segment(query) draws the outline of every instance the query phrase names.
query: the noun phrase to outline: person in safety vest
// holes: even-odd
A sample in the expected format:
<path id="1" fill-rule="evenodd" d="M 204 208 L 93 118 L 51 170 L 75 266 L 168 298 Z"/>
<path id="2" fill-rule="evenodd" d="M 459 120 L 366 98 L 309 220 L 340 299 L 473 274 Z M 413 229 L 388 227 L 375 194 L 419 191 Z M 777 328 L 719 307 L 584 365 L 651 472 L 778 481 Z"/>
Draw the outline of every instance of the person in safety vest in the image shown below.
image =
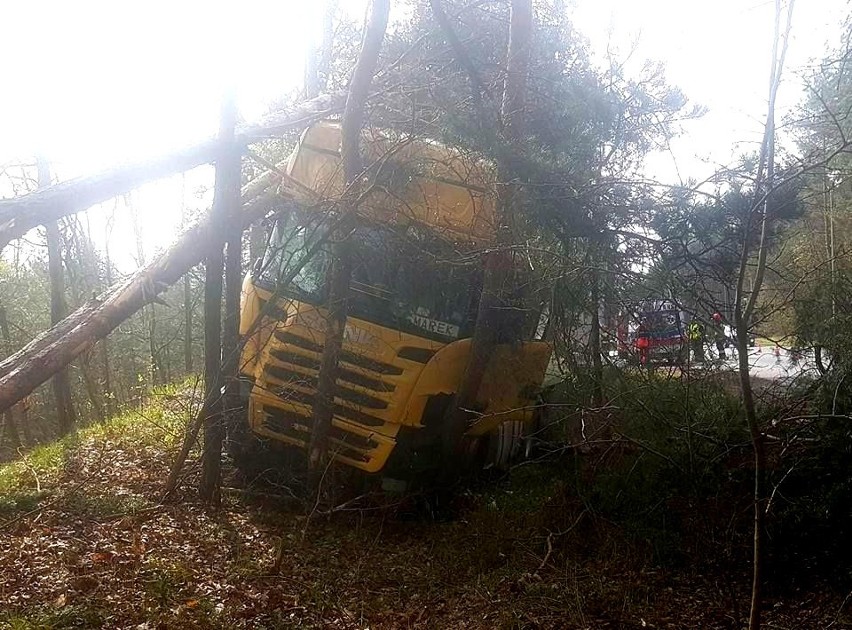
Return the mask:
<path id="1" fill-rule="evenodd" d="M 727 344 L 727 339 L 724 328 L 722 317 L 719 312 L 714 312 L 712 316 L 712 328 L 713 336 L 720 360 L 724 360 L 727 358 L 725 349 Z"/>
<path id="2" fill-rule="evenodd" d="M 695 361 L 702 362 L 705 360 L 704 349 L 704 327 L 696 317 L 690 323 L 687 329 L 687 336 L 692 354 Z"/>

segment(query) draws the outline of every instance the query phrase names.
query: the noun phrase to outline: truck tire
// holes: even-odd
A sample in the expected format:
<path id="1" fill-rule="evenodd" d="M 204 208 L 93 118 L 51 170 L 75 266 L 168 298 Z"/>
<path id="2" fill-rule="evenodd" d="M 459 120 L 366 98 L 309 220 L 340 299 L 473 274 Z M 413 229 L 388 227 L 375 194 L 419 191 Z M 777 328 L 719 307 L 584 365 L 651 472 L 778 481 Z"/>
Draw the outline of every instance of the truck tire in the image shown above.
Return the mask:
<path id="1" fill-rule="evenodd" d="M 485 468 L 495 468 L 499 470 L 507 470 L 513 462 L 523 455 L 526 450 L 525 433 L 525 423 L 521 421 L 511 421 L 502 424 L 488 435 L 488 450 L 485 464 Z"/>

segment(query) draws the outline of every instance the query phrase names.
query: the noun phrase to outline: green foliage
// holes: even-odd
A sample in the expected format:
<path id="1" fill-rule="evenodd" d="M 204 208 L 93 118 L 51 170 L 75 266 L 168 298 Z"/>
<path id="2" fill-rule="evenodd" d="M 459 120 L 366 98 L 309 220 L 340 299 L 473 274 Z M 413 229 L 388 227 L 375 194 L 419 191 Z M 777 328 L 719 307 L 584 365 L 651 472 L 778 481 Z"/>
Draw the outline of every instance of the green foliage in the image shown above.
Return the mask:
<path id="1" fill-rule="evenodd" d="M 852 128 L 849 108 L 852 101 L 852 68 L 847 40 L 852 29 L 852 21 L 847 17 L 842 40 L 836 48 L 828 51 L 809 79 L 809 89 L 802 103 L 803 114 L 794 127 L 801 163 L 807 165 L 802 177 L 804 183 L 800 196 L 807 211 L 780 257 L 781 273 L 785 281 L 780 283 L 779 292 L 792 294 L 794 311 L 787 319 L 787 329 L 801 345 L 817 344 L 824 347 L 842 370 L 848 370 L 851 347 L 849 341 L 852 324 L 848 314 L 852 290 L 852 271 L 848 245 L 852 230 L 852 170 L 848 142 Z"/>
<path id="2" fill-rule="evenodd" d="M 28 491 L 36 490 L 42 483 L 50 481 L 61 469 L 68 449 L 77 443 L 77 436 L 73 435 L 51 443 L 39 446 L 26 453 L 19 459 L 8 464 L 0 465 L 0 495 L 6 495 L 13 492 Z"/>
<path id="3" fill-rule="evenodd" d="M 710 548 L 726 536 L 726 529 L 748 502 L 748 471 L 740 465 L 751 449 L 737 396 L 731 390 L 731 384 L 717 379 L 641 378 L 628 375 L 607 381 L 606 393 L 614 408 L 612 423 L 612 445 L 599 457 L 585 458 L 579 487 L 590 505 L 607 517 L 621 524 L 639 540 L 648 542 L 659 562 L 678 562 L 700 551 L 711 553 Z"/>
<path id="4" fill-rule="evenodd" d="M 379 123 L 397 127 L 400 111 L 406 112 L 405 129 L 424 132 L 447 144 L 476 151 L 497 162 L 507 163 L 533 185 L 524 191 L 525 208 L 534 230 L 544 224 L 561 232 L 576 232 L 578 225 L 587 231 L 628 220 L 626 200 L 635 194 L 634 187 L 624 184 L 626 177 L 637 168 L 646 152 L 662 145 L 675 130 L 677 117 L 696 115 L 698 111 L 686 112 L 686 96 L 668 84 L 660 66 L 648 65 L 637 79 L 627 78 L 619 65 L 599 70 L 589 59 L 585 41 L 571 25 L 570 12 L 560 0 L 537 3 L 525 113 L 524 142 L 503 147 L 496 133 L 500 116 L 503 70 L 508 42 L 508 6 L 500 3 L 476 7 L 457 0 L 442 2 L 455 34 L 462 43 L 468 63 L 462 62 L 433 16 L 428 1 L 412 2 L 411 19 L 389 37 L 387 47 L 390 60 L 406 54 L 406 63 L 395 69 L 391 76 L 402 85 L 374 105 L 374 115 Z M 473 67 L 477 76 L 472 78 L 467 68 Z"/>
<path id="5" fill-rule="evenodd" d="M 186 376 L 183 351 L 185 308 L 147 307 L 127 320 L 103 342 L 73 363 L 69 371 L 77 414 L 82 425 L 96 421 L 143 397 L 156 385 Z M 47 262 L 43 251 L 20 242 L 0 264 L 0 305 L 5 309 L 9 332 L 8 342 L 0 337 L 0 349 L 5 357 L 22 347 L 40 332 L 50 327 L 50 301 Z M 77 219 L 69 218 L 62 227 L 67 310 L 74 310 L 121 278 L 120 274 L 94 246 Z M 27 420 L 20 419 L 18 430 L 27 446 L 51 441 L 57 436 L 56 417 L 52 389 L 48 386 L 39 388 L 27 401 Z M 190 301 L 188 305 L 193 314 L 192 341 L 193 367 L 201 367 L 203 324 L 200 310 L 202 286 L 190 271 Z M 173 306 L 182 306 L 185 298 L 183 282 L 162 294 L 163 301 Z M 18 445 L 1 441 L 7 457 L 16 455 L 11 451 Z"/>
<path id="6" fill-rule="evenodd" d="M 6 615 L 0 612 L 0 627 L 7 628 L 11 630 L 76 630 L 102 628 L 108 615 L 102 610 L 84 605 L 73 605 L 55 609 L 47 607 L 23 616 L 14 614 Z"/>
<path id="7" fill-rule="evenodd" d="M 16 491 L 0 492 L 0 518 L 5 519 L 13 516 L 17 514 L 28 512 L 37 508 L 45 498 L 50 496 L 49 493 L 37 491 Z"/>
<path id="8" fill-rule="evenodd" d="M 760 222 L 755 219 L 755 204 L 759 202 L 754 189 L 754 164 L 751 158 L 742 158 L 738 169 L 726 173 L 717 183 L 717 193 L 712 197 L 689 190 L 673 190 L 670 194 L 670 205 L 658 205 L 653 215 L 651 226 L 663 242 L 648 278 L 648 284 L 657 286 L 658 290 L 670 289 L 688 310 L 706 316 L 715 311 L 720 311 L 733 322 L 733 304 L 744 245 L 748 243 L 752 259 L 760 238 Z M 782 253 L 786 250 L 786 242 L 802 217 L 805 207 L 799 198 L 805 182 L 800 178 L 792 178 L 773 192 L 769 199 L 773 219 L 768 225 L 767 241 L 772 250 Z M 770 295 L 778 279 L 770 272 L 768 287 Z M 774 312 L 772 300 L 763 299 L 764 311 Z M 762 323 L 763 316 L 759 314 L 755 319 Z"/>
<path id="9" fill-rule="evenodd" d="M 589 508 L 620 525 L 636 541 L 646 543 L 658 563 L 705 565 L 732 572 L 749 557 L 753 471 L 752 448 L 733 375 L 724 373 L 689 379 L 673 378 L 662 373 L 649 375 L 605 371 L 605 394 L 610 403 L 607 413 L 583 412 L 590 448 L 578 460 L 576 491 Z M 767 547 L 774 583 L 805 582 L 812 576 L 829 576 L 845 584 L 852 579 L 852 558 L 847 541 L 852 533 L 852 425 L 843 418 L 819 418 L 819 413 L 847 415 L 852 411 L 852 395 L 842 385 L 842 375 L 836 371 L 818 388 L 809 380 L 790 390 L 773 404 L 759 403 L 761 426 L 772 426 L 768 450 L 767 494 L 771 495 L 767 524 L 769 536 Z M 556 401 L 567 408 L 587 406 L 594 390 L 590 376 L 581 372 L 568 381 Z M 558 443 L 579 441 L 567 426 L 578 421 L 578 415 L 570 412 L 553 436 Z M 785 420 L 792 409 L 805 407 L 817 419 Z"/>
<path id="10" fill-rule="evenodd" d="M 185 586 L 192 581 L 193 574 L 191 570 L 179 562 L 153 562 L 148 564 L 142 573 L 141 577 L 146 593 L 156 606 L 161 608 L 169 606 L 182 592 Z"/>
<path id="11" fill-rule="evenodd" d="M 770 554 L 773 572 L 792 581 L 805 580 L 813 576 L 827 576 L 846 587 L 852 583 L 852 553 L 848 544 L 852 531 L 852 465 L 852 426 L 848 419 L 852 411 L 852 390 L 844 385 L 846 372 L 836 368 L 817 384 L 808 382 L 801 392 L 791 392 L 791 396 L 798 394 L 808 401 L 808 414 L 777 422 L 773 431 L 778 441 L 770 452 L 770 471 L 768 481 L 770 500 L 768 527 L 771 541 Z"/>
<path id="12" fill-rule="evenodd" d="M 33 448 L 17 460 L 0 465 L 0 510 L 6 509 L 25 510 L 31 505 L 35 505 L 42 497 L 41 488 L 49 486 L 72 460 L 72 456 L 83 444 L 106 443 L 124 446 L 135 450 L 153 446 L 172 446 L 181 438 L 187 417 L 191 410 L 191 396 L 186 392 L 193 387 L 193 381 L 186 382 L 159 387 L 153 391 L 143 406 L 122 413 L 102 423 L 91 425 L 59 440 Z M 136 506 L 122 503 L 119 498 L 115 506 L 111 504 L 112 499 L 81 495 L 76 498 L 82 511 L 91 510 L 103 512 L 132 510 Z M 180 402 L 186 398 L 186 405 L 175 404 L 176 399 Z"/>
<path id="13" fill-rule="evenodd" d="M 137 496 L 118 496 L 110 494 L 94 494 L 90 492 L 76 492 L 62 498 L 63 504 L 68 513 L 78 515 L 85 518 L 102 518 L 125 514 L 131 515 L 142 509 L 150 507 L 150 503 Z"/>
<path id="14" fill-rule="evenodd" d="M 846 585 L 852 582 L 852 552 L 848 543 L 852 532 L 852 466 L 852 427 L 847 420 L 825 419 L 807 422 L 797 422 L 785 428 L 782 436 L 785 446 L 784 458 L 772 475 L 774 491 L 770 525 L 772 569 L 780 575 L 800 579 L 815 575 L 829 576 Z"/>
<path id="15" fill-rule="evenodd" d="M 840 42 L 834 49 L 829 49 L 819 65 L 814 66 L 812 75 L 808 77 L 810 88 L 802 102 L 803 115 L 794 129 L 802 157 L 809 162 L 816 162 L 834 154 L 829 166 L 847 172 L 850 166 L 850 156 L 846 146 L 852 126 L 848 113 L 852 104 L 852 72 L 849 67 L 850 51 L 848 47 L 848 40 L 852 31 L 852 18 L 847 17 Z M 823 175 L 824 171 L 815 174 Z"/>

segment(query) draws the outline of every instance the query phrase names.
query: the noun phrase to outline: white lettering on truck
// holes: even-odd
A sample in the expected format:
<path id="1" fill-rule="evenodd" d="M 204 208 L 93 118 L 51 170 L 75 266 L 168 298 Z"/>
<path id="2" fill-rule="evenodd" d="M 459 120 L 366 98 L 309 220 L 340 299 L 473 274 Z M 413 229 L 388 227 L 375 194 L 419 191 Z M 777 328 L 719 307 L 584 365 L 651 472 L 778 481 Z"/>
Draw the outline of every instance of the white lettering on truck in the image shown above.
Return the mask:
<path id="1" fill-rule="evenodd" d="M 452 338 L 458 338 L 460 331 L 459 326 L 438 320 L 432 319 L 424 315 L 413 313 L 406 319 L 410 322 L 421 329 L 444 336 Z"/>

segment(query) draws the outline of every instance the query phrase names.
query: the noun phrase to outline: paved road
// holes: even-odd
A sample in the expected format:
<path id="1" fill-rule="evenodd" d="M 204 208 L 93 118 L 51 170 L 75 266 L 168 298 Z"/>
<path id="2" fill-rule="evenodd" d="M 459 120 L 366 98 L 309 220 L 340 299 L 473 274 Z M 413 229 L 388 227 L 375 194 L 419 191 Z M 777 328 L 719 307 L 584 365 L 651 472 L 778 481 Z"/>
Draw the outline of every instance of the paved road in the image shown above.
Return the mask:
<path id="1" fill-rule="evenodd" d="M 789 351 L 782 348 L 777 348 L 777 356 L 775 346 L 769 345 L 760 345 L 749 349 L 749 360 L 751 367 L 750 372 L 752 376 L 769 380 L 780 380 L 785 378 L 798 376 L 803 373 L 816 370 L 812 351 L 803 352 L 799 361 L 794 361 Z M 735 351 L 727 349 L 728 357 L 724 364 L 734 369 L 738 367 Z M 709 356 L 716 358 L 717 354 L 714 346 Z"/>
<path id="2" fill-rule="evenodd" d="M 794 361 L 787 350 L 779 347 L 777 353 L 774 345 L 762 344 L 749 349 L 750 374 L 755 378 L 762 379 L 766 381 L 781 381 L 799 376 L 806 373 L 816 374 L 817 371 L 812 350 L 801 353 L 801 357 L 798 361 Z M 705 355 L 708 360 L 704 365 L 708 368 L 738 370 L 738 363 L 735 351 L 731 348 L 726 350 L 727 356 L 726 360 L 720 365 L 716 348 L 714 346 L 705 348 Z M 551 385 L 565 380 L 565 375 L 556 364 L 555 360 L 551 360 L 544 382 L 545 386 Z M 635 366 L 629 368 L 627 363 L 613 355 L 609 360 L 629 369 L 636 369 Z M 680 368 L 663 366 L 659 369 L 669 369 L 673 375 L 680 373 Z M 692 367 L 701 370 L 699 364 Z"/>

